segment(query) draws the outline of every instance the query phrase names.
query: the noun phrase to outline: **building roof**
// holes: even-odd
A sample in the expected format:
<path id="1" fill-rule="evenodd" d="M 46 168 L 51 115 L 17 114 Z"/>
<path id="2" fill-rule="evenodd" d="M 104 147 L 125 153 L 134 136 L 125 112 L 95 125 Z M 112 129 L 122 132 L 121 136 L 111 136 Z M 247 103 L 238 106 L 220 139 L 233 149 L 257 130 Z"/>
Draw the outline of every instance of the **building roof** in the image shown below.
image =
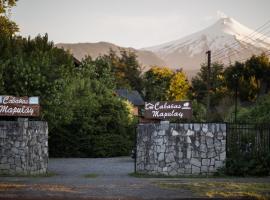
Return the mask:
<path id="1" fill-rule="evenodd" d="M 134 105 L 136 106 L 140 106 L 144 105 L 144 101 L 141 96 L 138 92 L 139 91 L 133 90 L 123 89 L 119 89 L 117 90 L 116 91 L 117 95 L 128 100 L 129 101 Z"/>

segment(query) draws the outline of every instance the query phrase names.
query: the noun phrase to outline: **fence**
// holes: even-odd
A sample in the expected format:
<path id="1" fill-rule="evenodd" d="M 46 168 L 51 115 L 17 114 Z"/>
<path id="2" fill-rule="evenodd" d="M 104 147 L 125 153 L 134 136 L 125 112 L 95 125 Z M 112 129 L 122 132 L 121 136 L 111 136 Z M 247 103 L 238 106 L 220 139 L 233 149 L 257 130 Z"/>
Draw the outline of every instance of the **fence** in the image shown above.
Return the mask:
<path id="1" fill-rule="evenodd" d="M 226 148 L 227 158 L 231 158 L 248 155 L 259 155 L 263 154 L 268 153 L 270 152 L 270 124 L 246 124 L 228 123 L 227 126 L 227 144 Z"/>

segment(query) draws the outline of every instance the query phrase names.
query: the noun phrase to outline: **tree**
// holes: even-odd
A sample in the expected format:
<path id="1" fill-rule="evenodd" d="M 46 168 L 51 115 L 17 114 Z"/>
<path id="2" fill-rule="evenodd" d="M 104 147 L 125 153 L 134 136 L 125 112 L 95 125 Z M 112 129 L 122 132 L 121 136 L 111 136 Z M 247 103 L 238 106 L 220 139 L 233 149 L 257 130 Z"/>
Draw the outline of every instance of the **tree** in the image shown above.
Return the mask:
<path id="1" fill-rule="evenodd" d="M 178 71 L 176 72 L 175 72 L 172 78 L 171 78 L 169 87 L 167 93 L 167 98 L 168 100 L 177 101 L 186 99 L 187 97 L 188 92 L 190 88 L 186 75 L 182 71 Z"/>
<path id="2" fill-rule="evenodd" d="M 154 66 L 149 71 L 145 72 L 144 76 L 145 84 L 145 100 L 150 101 L 161 101 L 166 100 L 167 94 L 170 84 L 170 82 L 174 74 L 172 70 L 166 67 L 162 67 Z"/>
<path id="3" fill-rule="evenodd" d="M 109 55 L 105 55 L 98 58 L 99 62 L 106 62 L 110 65 L 112 73 L 113 73 L 117 88 L 126 88 L 130 89 L 135 90 L 142 94 L 143 86 L 143 80 L 141 76 L 141 68 L 137 60 L 137 57 L 135 53 L 131 51 L 127 51 L 122 49 L 121 51 L 120 49 L 120 55 L 117 55 L 116 51 L 110 50 Z"/>
<path id="4" fill-rule="evenodd" d="M 114 93 L 114 88 L 107 87 L 107 83 L 111 81 L 112 71 L 105 69 L 100 75 L 100 66 L 95 65 L 95 62 L 90 59 L 86 59 L 82 63 L 73 81 L 74 85 L 72 94 L 73 104 L 70 109 L 74 112 L 72 120 L 56 133 L 50 140 L 52 155 L 57 156 L 94 157 L 106 157 L 128 155 L 131 150 L 134 139 L 133 122 L 126 104 L 118 97 L 113 95 Z"/>
<path id="5" fill-rule="evenodd" d="M 270 63 L 268 57 L 263 54 L 258 56 L 253 56 L 249 59 L 243 63 L 237 62 L 229 67 L 225 71 L 225 78 L 227 86 L 231 91 L 234 91 L 236 86 L 238 87 L 238 95 L 241 101 L 254 102 L 260 95 L 264 95 L 268 93 L 270 89 Z"/>
<path id="6" fill-rule="evenodd" d="M 240 109 L 237 115 L 237 119 L 239 122 L 248 123 L 269 123 L 270 115 L 270 111 L 269 113 L 270 107 L 270 94 L 268 94 L 268 95 L 260 97 L 255 104 L 249 107 L 240 107 Z"/>
<path id="7" fill-rule="evenodd" d="M 16 5 L 17 0 L 0 0 L 0 34 L 3 34 L 12 35 L 17 32 L 19 31 L 19 29 L 15 22 L 11 21 L 8 16 L 10 9 Z"/>
<path id="8" fill-rule="evenodd" d="M 223 71 L 224 67 L 223 65 L 217 63 L 213 63 L 211 67 L 210 80 L 210 91 L 211 107 L 218 105 L 219 101 L 223 98 L 227 91 L 226 90 L 224 75 Z M 207 83 L 208 79 L 207 78 L 208 70 L 206 65 L 202 65 L 200 71 L 192 80 L 192 86 L 193 98 L 194 98 L 199 102 L 206 104 L 207 87 Z"/>

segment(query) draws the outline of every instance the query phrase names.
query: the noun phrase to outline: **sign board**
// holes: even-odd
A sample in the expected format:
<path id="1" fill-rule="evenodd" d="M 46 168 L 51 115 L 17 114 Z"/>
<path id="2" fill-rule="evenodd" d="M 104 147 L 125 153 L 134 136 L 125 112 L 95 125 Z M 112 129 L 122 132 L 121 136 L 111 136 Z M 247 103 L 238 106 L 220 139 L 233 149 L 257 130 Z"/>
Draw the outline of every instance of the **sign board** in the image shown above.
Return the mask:
<path id="1" fill-rule="evenodd" d="M 174 118 L 183 119 L 191 119 L 192 117 L 192 105 L 190 101 L 182 101 L 170 102 L 161 101 L 157 102 L 145 102 L 145 110 L 144 117 L 150 119 L 170 119 Z"/>
<path id="2" fill-rule="evenodd" d="M 40 111 L 39 98 L 40 97 L 24 97 L 4 96 L 0 96 L 0 116 L 16 116 L 35 117 L 39 116 Z"/>

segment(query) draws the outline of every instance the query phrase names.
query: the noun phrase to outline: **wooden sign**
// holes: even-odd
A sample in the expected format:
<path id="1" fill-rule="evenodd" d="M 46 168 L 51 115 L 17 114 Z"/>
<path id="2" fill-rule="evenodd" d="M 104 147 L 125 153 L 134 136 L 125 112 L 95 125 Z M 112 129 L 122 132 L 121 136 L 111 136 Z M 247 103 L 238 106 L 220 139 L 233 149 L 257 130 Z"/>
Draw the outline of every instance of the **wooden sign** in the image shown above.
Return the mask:
<path id="1" fill-rule="evenodd" d="M 24 97 L 4 96 L 0 96 L 0 116 L 14 116 L 23 117 L 21 116 L 30 117 L 35 117 L 39 116 L 40 112 L 39 97 Z"/>
<path id="2" fill-rule="evenodd" d="M 157 102 L 145 102 L 145 110 L 144 117 L 150 119 L 170 119 L 174 118 L 183 119 L 191 119 L 192 117 L 192 105 L 190 101 L 182 101 L 170 102 L 161 101 Z"/>

